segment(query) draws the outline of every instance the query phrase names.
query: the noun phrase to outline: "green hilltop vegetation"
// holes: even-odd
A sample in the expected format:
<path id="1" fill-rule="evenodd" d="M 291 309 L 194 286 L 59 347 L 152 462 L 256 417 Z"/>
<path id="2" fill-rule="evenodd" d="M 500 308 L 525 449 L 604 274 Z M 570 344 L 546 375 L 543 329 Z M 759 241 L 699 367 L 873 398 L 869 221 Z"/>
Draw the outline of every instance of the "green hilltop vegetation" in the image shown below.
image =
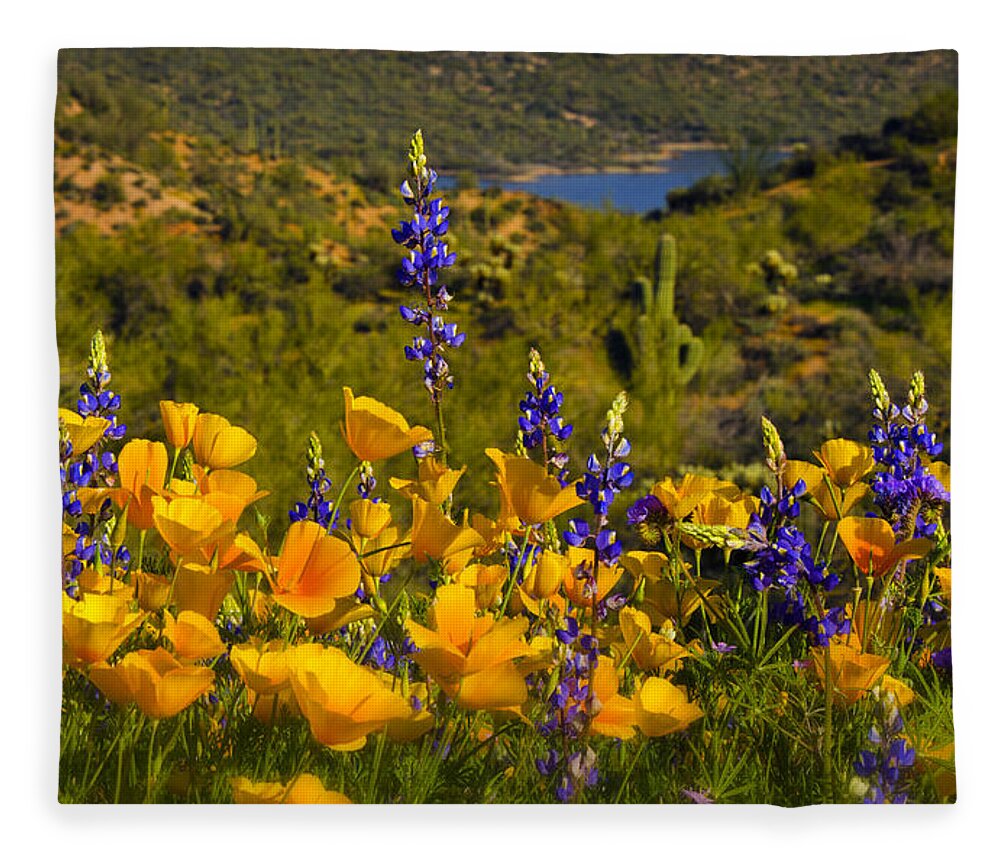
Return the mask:
<path id="1" fill-rule="evenodd" d="M 864 438 L 870 416 L 867 370 L 878 368 L 892 391 L 901 394 L 913 369 L 924 369 L 934 425 L 946 442 L 950 392 L 951 276 L 957 105 L 954 88 L 935 89 L 898 113 L 881 116 L 886 105 L 907 104 L 914 83 L 954 75 L 954 53 L 875 57 L 861 79 L 853 57 L 811 62 L 826 103 L 840 106 L 840 120 L 813 126 L 789 104 L 786 127 L 818 133 L 770 172 L 747 146 L 734 150 L 730 174 L 672 194 L 669 209 L 644 217 L 578 208 L 518 193 L 464 187 L 445 193 L 453 211 L 449 239 L 459 258 L 448 281 L 455 296 L 450 315 L 469 336 L 452 362 L 457 384 L 444 403 L 453 462 L 470 468 L 457 490 L 457 503 L 495 514 L 496 502 L 484 487 L 493 468 L 482 452 L 488 444 L 512 449 L 529 348 L 537 346 L 566 402 L 562 413 L 576 426 L 570 449 L 577 472 L 596 443 L 604 412 L 622 387 L 633 395 L 626 421 L 639 488 L 695 463 L 753 488 L 759 480 L 761 413 L 778 425 L 791 457 L 805 459 L 827 437 Z M 400 255 L 388 232 L 407 212 L 397 194 L 409 133 L 422 124 L 431 163 L 486 168 L 500 151 L 508 161 L 542 159 L 540 143 L 564 127 L 541 108 L 506 117 L 517 77 L 529 75 L 527 55 L 427 55 L 422 71 L 440 78 L 435 105 L 406 123 L 406 94 L 416 91 L 412 56 L 357 53 L 348 58 L 370 82 L 353 102 L 328 89 L 295 85 L 349 64 L 342 55 L 296 51 L 300 66 L 280 52 L 63 51 L 56 121 L 57 320 L 61 365 L 61 404 L 73 404 L 92 331 L 103 328 L 128 435 L 162 439 L 158 400 L 192 401 L 247 428 L 261 444 L 248 469 L 271 494 L 259 507 L 276 521 L 306 490 L 303 453 L 310 431 L 319 432 L 334 482 L 351 468 L 339 434 L 345 385 L 395 406 L 412 422 L 433 426 L 433 412 L 415 367 L 401 353 L 413 332 L 397 312 L 407 295 L 394 278 Z M 661 96 L 636 98 L 647 110 L 615 138 L 599 131 L 606 120 L 551 151 L 559 158 L 601 153 L 707 129 L 721 108 L 707 94 L 725 90 L 743 62 L 753 86 L 777 86 L 764 59 L 540 56 L 534 73 L 554 82 L 532 95 L 597 117 L 613 91 L 630 92 L 636 75 Z M 503 123 L 525 148 L 491 151 L 491 123 Z M 245 119 L 244 90 L 254 92 L 257 143 L 235 134 Z M 414 468 L 403 456 L 377 469 L 380 486 Z M 470 98 L 475 81 L 488 81 L 496 102 Z M 653 105 L 687 119 L 660 128 Z M 616 83 L 595 74 L 602 62 L 622 69 Z M 280 134 L 266 128 L 281 115 Z"/>
<path id="2" fill-rule="evenodd" d="M 845 131 L 876 134 L 888 118 L 910 113 L 925 94 L 957 86 L 957 54 L 952 51 L 823 57 L 740 57 L 736 56 L 354 51 L 148 48 L 63 50 L 59 57 L 61 91 L 88 109 L 82 116 L 62 116 L 58 129 L 66 138 L 127 145 L 130 156 L 156 160 L 158 153 L 145 139 L 146 132 L 170 128 L 216 141 L 238 151 L 313 159 L 378 185 L 394 178 L 398 170 L 397 148 L 419 126 L 434 134 L 438 167 L 488 172 L 531 163 L 602 168 L 618 157 L 652 151 L 665 142 L 745 140 L 832 146 Z"/>

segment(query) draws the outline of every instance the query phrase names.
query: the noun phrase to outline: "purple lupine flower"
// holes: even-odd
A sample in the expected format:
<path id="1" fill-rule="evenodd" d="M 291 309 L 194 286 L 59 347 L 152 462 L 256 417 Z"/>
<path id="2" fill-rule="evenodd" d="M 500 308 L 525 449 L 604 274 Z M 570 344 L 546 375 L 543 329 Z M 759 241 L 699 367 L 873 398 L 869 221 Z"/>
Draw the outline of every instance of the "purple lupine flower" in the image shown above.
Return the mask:
<path id="1" fill-rule="evenodd" d="M 800 479 L 790 488 L 785 488 L 780 478 L 777 482 L 777 496 L 766 484 L 760 491 L 761 509 L 752 515 L 743 535 L 743 549 L 752 555 L 742 565 L 752 588 L 759 593 L 772 588 L 781 590 L 782 599 L 769 604 L 768 620 L 773 623 L 801 627 L 815 644 L 826 648 L 832 636 L 850 633 L 850 622 L 839 607 L 824 609 L 823 595 L 839 586 L 840 578 L 827 568 L 825 562 L 813 558 L 812 547 L 793 521 L 800 515 L 800 498 L 806 494 L 806 483 Z M 783 445 L 777 430 L 769 420 L 762 419 L 768 465 L 776 475 L 781 475 L 786 461 Z"/>
<path id="2" fill-rule="evenodd" d="M 81 416 L 102 418 L 110 422 L 100 440 L 77 459 L 66 433 L 60 430 L 60 476 L 62 487 L 63 510 L 78 537 L 73 551 L 64 558 L 62 569 L 63 587 L 67 594 L 75 599 L 78 595 L 77 580 L 85 565 L 98 562 L 107 567 L 112 576 L 127 569 L 132 560 L 126 547 L 112 548 L 107 528 L 97 528 L 112 519 L 111 499 L 106 497 L 97 513 L 85 516 L 77 494 L 78 489 L 90 487 L 113 487 L 117 482 L 118 468 L 115 454 L 103 448 L 107 441 L 119 441 L 126 433 L 126 425 L 118 423 L 117 413 L 121 406 L 121 397 L 110 390 L 111 376 L 107 362 L 106 347 L 102 332 L 98 330 L 91 340 L 90 360 L 86 370 L 87 381 L 81 385 L 77 407 Z"/>
<path id="3" fill-rule="evenodd" d="M 291 522 L 306 520 L 315 521 L 324 528 L 329 528 L 334 517 L 333 504 L 325 499 L 325 494 L 330 491 L 332 484 L 326 474 L 321 442 L 316 433 L 311 432 L 306 455 L 306 475 L 310 490 L 310 495 L 306 502 L 295 502 L 288 513 Z"/>
<path id="4" fill-rule="evenodd" d="M 550 384 L 550 377 L 537 349 L 532 348 L 529 353 L 529 370 L 527 377 L 532 387 L 518 404 L 522 415 L 518 418 L 519 434 L 525 448 L 529 450 L 542 447 L 546 468 L 553 466 L 561 486 L 567 486 L 569 455 L 560 449 L 562 444 L 572 435 L 573 425 L 565 423 L 560 413 L 563 403 L 563 394 Z"/>
<path id="5" fill-rule="evenodd" d="M 869 730 L 867 741 L 875 748 L 862 750 L 852 766 L 858 778 L 855 789 L 865 804 L 908 803 L 906 787 L 908 772 L 915 764 L 916 754 L 903 735 L 904 724 L 893 694 L 883 694 L 879 700 L 879 722 Z"/>
<path id="6" fill-rule="evenodd" d="M 950 499 L 950 495 L 938 479 L 927 470 L 927 460 L 943 452 L 943 445 L 927 427 L 925 420 L 929 408 L 924 392 L 923 373 L 915 372 L 911 380 L 907 403 L 902 409 L 892 402 L 878 372 L 871 370 L 869 375 L 875 407 L 872 412 L 876 422 L 869 433 L 874 459 L 883 468 L 872 475 L 871 484 L 876 503 L 901 537 L 932 537 L 938 525 L 922 514 L 938 512 Z"/>
<path id="7" fill-rule="evenodd" d="M 400 314 L 405 321 L 423 329 L 426 333 L 414 337 L 412 344 L 403 348 L 406 360 L 423 362 L 424 383 L 434 403 L 438 403 L 445 389 L 453 387 L 454 380 L 444 353 L 446 348 L 459 348 L 464 342 L 467 335 L 458 331 L 455 323 L 445 323 L 441 313 L 447 311 L 452 297 L 445 285 L 438 283 L 438 272 L 455 264 L 456 255 L 442 239 L 448 231 L 450 210 L 440 198 L 431 198 L 438 173 L 426 167 L 422 134 L 419 130 L 412 139 L 409 157 L 413 176 L 402 183 L 400 190 L 404 200 L 414 210 L 410 220 L 400 222 L 399 227 L 391 231 L 394 241 L 408 250 L 408 254 L 402 259 L 399 280 L 403 286 L 417 288 L 422 294 L 423 304 L 413 307 L 400 305 Z"/>
<path id="8" fill-rule="evenodd" d="M 607 415 L 608 423 L 601 435 L 605 448 L 603 463 L 594 453 L 588 458 L 587 472 L 577 487 L 577 495 L 590 504 L 598 520 L 593 533 L 599 562 L 610 564 L 616 563 L 621 553 L 621 544 L 614 531 L 606 528 L 610 506 L 616 496 L 624 489 L 631 485 L 634 476 L 631 467 L 624 459 L 631 451 L 630 444 L 623 434 L 623 416 L 627 406 L 627 397 L 623 391 L 615 399 Z M 564 538 L 571 546 L 584 546 L 592 534 L 585 520 L 575 519 L 570 521 L 568 530 L 563 533 Z"/>

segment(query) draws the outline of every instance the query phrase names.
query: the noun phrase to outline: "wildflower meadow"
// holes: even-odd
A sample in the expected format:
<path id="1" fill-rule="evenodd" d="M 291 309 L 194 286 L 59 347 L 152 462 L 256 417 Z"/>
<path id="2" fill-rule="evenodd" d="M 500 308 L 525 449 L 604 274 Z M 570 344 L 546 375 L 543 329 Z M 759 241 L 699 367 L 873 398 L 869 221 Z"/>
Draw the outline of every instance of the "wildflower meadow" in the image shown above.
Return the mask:
<path id="1" fill-rule="evenodd" d="M 266 424 L 241 426 L 197 403 L 159 399 L 159 430 L 140 439 L 119 418 L 125 393 L 115 385 L 115 339 L 96 330 L 79 363 L 78 396 L 59 408 L 59 469 L 62 491 L 62 616 L 63 684 L 58 797 L 62 803 L 694 803 L 698 804 L 951 803 L 956 797 L 952 712 L 950 471 L 928 409 L 936 394 L 914 366 L 906 388 L 890 391 L 878 367 L 857 367 L 853 378 L 867 435 L 829 438 L 814 450 L 793 448 L 773 414 L 756 416 L 757 480 L 664 467 L 652 482 L 637 472 L 629 421 L 636 407 L 671 420 L 653 382 L 608 399 L 600 426 L 581 428 L 580 408 L 538 347 L 499 372 L 520 379 L 521 399 L 513 403 L 487 385 L 476 389 L 490 418 L 473 457 L 458 458 L 450 441 L 464 421 L 453 390 L 478 384 L 462 375 L 461 355 L 471 344 L 448 280 L 460 252 L 453 249 L 448 198 L 418 130 L 400 163 L 395 227 L 381 238 L 399 254 L 398 280 L 408 298 L 392 315 L 398 346 L 387 371 L 422 396 L 405 413 L 373 397 L 346 372 L 338 389 L 337 434 L 302 433 L 298 498 L 277 498 L 250 474 Z M 659 246 L 663 276 L 647 286 L 642 337 L 678 381 L 693 372 L 703 346 L 674 316 L 672 280 L 665 275 L 675 239 L 665 234 Z M 462 484 L 482 474 L 475 508 L 460 504 Z M 263 501 L 276 502 L 287 515 L 268 516 Z"/>

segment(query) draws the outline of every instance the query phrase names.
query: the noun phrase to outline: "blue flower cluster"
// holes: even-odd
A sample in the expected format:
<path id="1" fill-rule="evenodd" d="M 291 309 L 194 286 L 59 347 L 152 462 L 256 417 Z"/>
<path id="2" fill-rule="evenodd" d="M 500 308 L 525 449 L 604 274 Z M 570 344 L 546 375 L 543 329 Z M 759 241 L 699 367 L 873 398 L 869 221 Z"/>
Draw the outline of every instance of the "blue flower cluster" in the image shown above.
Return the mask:
<path id="1" fill-rule="evenodd" d="M 925 460 L 940 454 L 944 447 L 928 429 L 925 421 L 928 407 L 924 392 L 924 379 L 920 371 L 914 374 L 910 385 L 907 404 L 901 409 L 891 401 L 883 383 L 876 371 L 872 370 L 869 377 L 875 402 L 873 413 L 876 422 L 869 433 L 874 459 L 885 468 L 874 473 L 871 483 L 876 502 L 901 537 L 932 537 L 938 526 L 921 513 L 950 501 L 950 495 L 938 479 L 927 470 Z"/>
<path id="2" fill-rule="evenodd" d="M 399 228 L 391 230 L 394 241 L 408 249 L 409 253 L 402 261 L 398 279 L 403 286 L 417 288 L 423 293 L 424 305 L 416 307 L 400 306 L 400 312 L 404 320 L 426 330 L 426 335 L 414 336 L 411 346 L 403 348 L 407 360 L 424 362 L 424 384 L 434 402 L 438 402 L 445 388 L 452 388 L 454 380 L 444 353 L 445 348 L 457 348 L 465 341 L 466 335 L 458 331 L 454 323 L 446 324 L 440 314 L 447 310 L 452 297 L 443 283 L 439 283 L 439 271 L 455 264 L 456 255 L 450 252 L 443 238 L 448 232 L 450 209 L 441 198 L 431 199 L 438 173 L 426 167 L 422 135 L 419 130 L 413 137 L 409 156 L 414 177 L 401 183 L 400 190 L 406 204 L 414 210 L 410 220 L 400 222 Z"/>
<path id="3" fill-rule="evenodd" d="M 590 504 L 597 518 L 596 526 L 593 534 L 599 562 L 611 565 L 618 561 L 622 550 L 621 543 L 613 529 L 606 528 L 608 514 L 611 504 L 620 492 L 631 485 L 634 477 L 631 465 L 624 460 L 631 453 L 631 445 L 623 434 L 623 416 L 627 406 L 626 394 L 622 392 L 616 397 L 608 414 L 608 423 L 601 436 L 605 448 L 603 464 L 594 453 L 588 459 L 587 472 L 577 487 L 578 496 Z M 568 544 L 577 547 L 583 546 L 591 536 L 590 525 L 584 519 L 572 519 L 563 535 Z"/>
<path id="4" fill-rule="evenodd" d="M 73 528 L 77 538 L 73 552 L 66 556 L 62 569 L 63 587 L 67 594 L 75 599 L 78 595 L 77 579 L 87 565 L 99 562 L 114 575 L 116 569 L 127 569 L 131 561 L 130 551 L 123 545 L 114 550 L 104 525 L 112 519 L 111 498 L 105 498 L 96 514 L 85 517 L 77 490 L 92 487 L 113 487 L 117 481 L 118 467 L 115 453 L 104 449 L 105 440 L 119 441 L 126 433 L 126 425 L 119 423 L 117 414 L 121 406 L 121 398 L 110 389 L 111 377 L 107 362 L 106 348 L 102 333 L 98 330 L 92 339 L 89 365 L 86 369 L 87 381 L 81 384 L 77 410 L 81 416 L 102 418 L 110 422 L 101 439 L 78 459 L 74 459 L 74 452 L 66 432 L 60 432 L 60 472 L 63 511 L 70 517 L 78 520 Z"/>
<path id="5" fill-rule="evenodd" d="M 573 431 L 573 425 L 565 423 L 560 413 L 563 403 L 563 394 L 550 384 L 550 377 L 537 350 L 532 348 L 529 354 L 529 372 L 527 377 L 532 387 L 518 404 L 522 414 L 518 420 L 519 428 L 524 447 L 529 450 L 542 447 L 546 467 L 553 466 L 562 485 L 567 485 L 569 455 L 558 448 L 569 438 Z"/>
<path id="6" fill-rule="evenodd" d="M 544 757 L 536 759 L 536 767 L 542 776 L 559 775 L 555 790 L 556 798 L 561 802 L 569 802 L 587 787 L 595 785 L 598 779 L 596 754 L 589 746 L 569 752 L 569 745 L 577 742 L 585 735 L 594 705 L 588 681 L 598 662 L 598 642 L 594 637 L 580 632 L 578 623 L 573 617 L 567 617 L 565 628 L 557 631 L 556 636 L 562 647 L 562 653 L 557 684 L 545 700 L 547 707 L 545 718 L 535 726 L 543 737 L 558 738 L 557 747 L 550 748 Z"/>
<path id="7" fill-rule="evenodd" d="M 378 635 L 364 654 L 361 662 L 387 672 L 394 673 L 398 666 L 402 665 L 409 671 L 409 664 L 405 662 L 406 657 L 418 650 L 415 644 L 408 635 L 404 635 L 402 639 L 398 644 L 394 639 Z"/>
<path id="8" fill-rule="evenodd" d="M 317 434 L 311 433 L 307 449 L 306 477 L 310 488 L 310 496 L 306 502 L 296 502 L 288 513 L 291 523 L 310 519 L 325 528 L 329 528 L 334 515 L 333 504 L 325 499 L 325 494 L 330 491 L 332 484 L 326 474 L 321 442 Z"/>
<path id="9" fill-rule="evenodd" d="M 889 694 L 881 700 L 880 724 L 871 728 L 867 738 L 875 749 L 863 750 L 853 766 L 856 774 L 862 780 L 863 802 L 867 804 L 906 803 L 909 797 L 905 790 L 906 772 L 915 765 L 916 752 L 902 735 L 904 725 L 894 698 Z"/>
<path id="10" fill-rule="evenodd" d="M 793 522 L 800 512 L 800 498 L 806 494 L 806 484 L 801 480 L 777 498 L 767 486 L 763 487 L 760 494 L 762 504 L 759 512 L 752 515 L 746 530 L 744 549 L 752 553 L 752 558 L 742 564 L 755 591 L 761 592 L 773 586 L 783 590 L 783 600 L 769 607 L 769 621 L 787 625 L 800 625 L 818 645 L 825 647 L 832 636 L 849 633 L 850 623 L 841 607 L 823 610 L 821 595 L 836 588 L 840 581 L 835 573 L 827 569 L 826 564 L 813 558 L 811 545 Z"/>

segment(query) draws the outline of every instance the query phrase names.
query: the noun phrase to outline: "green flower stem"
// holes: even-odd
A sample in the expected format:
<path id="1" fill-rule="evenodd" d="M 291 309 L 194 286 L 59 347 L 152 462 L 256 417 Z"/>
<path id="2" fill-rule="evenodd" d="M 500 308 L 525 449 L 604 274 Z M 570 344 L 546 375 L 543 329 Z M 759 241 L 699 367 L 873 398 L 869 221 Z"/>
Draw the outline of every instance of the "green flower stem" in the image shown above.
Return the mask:
<path id="1" fill-rule="evenodd" d="M 832 756 L 832 744 L 833 734 L 832 725 L 834 680 L 832 676 L 832 664 L 829 645 L 824 650 L 824 673 L 825 685 L 823 755 L 823 763 L 824 779 L 826 786 L 828 802 L 834 802 Z"/>
<path id="2" fill-rule="evenodd" d="M 335 519 L 338 519 L 337 515 L 346 492 L 349 485 L 359 473 L 360 464 L 353 468 L 345 480 L 340 490 L 337 500 L 330 518 L 330 523 L 328 527 L 327 534 L 333 533 Z"/>
<path id="3" fill-rule="evenodd" d="M 502 618 L 506 612 L 518 574 L 525 565 L 527 546 L 529 542 L 531 531 L 530 526 L 525 526 L 525 534 L 517 567 L 511 572 L 500 609 L 498 614 L 498 618 Z"/>
<path id="4" fill-rule="evenodd" d="M 647 738 L 643 737 L 637 748 L 636 752 L 629 767 L 624 776 L 614 799 L 615 804 L 620 803 L 625 789 L 632 774 L 645 748 L 647 742 Z"/>

